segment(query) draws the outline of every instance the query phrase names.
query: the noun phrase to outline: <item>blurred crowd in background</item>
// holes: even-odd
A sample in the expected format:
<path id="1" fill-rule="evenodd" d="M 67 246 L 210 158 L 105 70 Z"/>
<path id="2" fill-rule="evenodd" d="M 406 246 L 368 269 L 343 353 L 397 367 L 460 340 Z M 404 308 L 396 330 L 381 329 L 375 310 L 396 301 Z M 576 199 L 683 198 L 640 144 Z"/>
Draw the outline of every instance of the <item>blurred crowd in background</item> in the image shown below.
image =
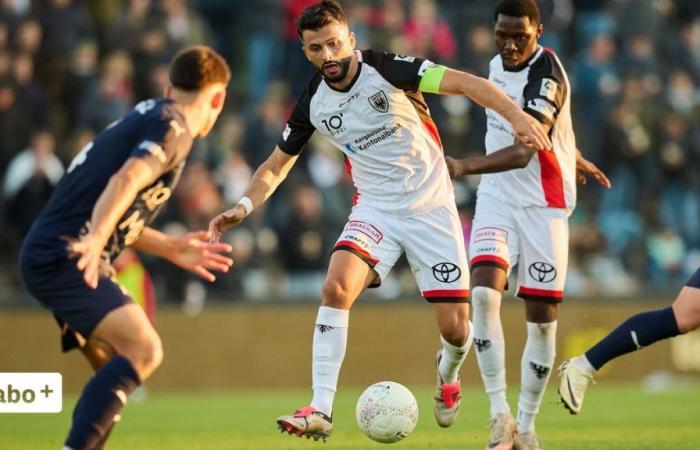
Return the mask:
<path id="1" fill-rule="evenodd" d="M 312 0 L 0 0 L 0 303 L 22 303 L 16 267 L 18 244 L 73 156 L 103 128 L 143 99 L 160 96 L 167 81 L 167 64 L 177 50 L 188 44 L 210 44 L 225 56 L 234 72 L 226 108 L 211 136 L 197 142 L 181 182 L 156 226 L 174 234 L 205 228 L 214 215 L 238 201 L 257 166 L 270 154 L 283 130 L 287 116 L 314 71 L 302 52 L 293 21 Z M 591 184 L 579 190 L 579 204 L 571 219 L 571 253 L 566 295 L 634 298 L 676 291 L 679 283 L 700 264 L 700 3 L 696 0 L 540 0 L 545 31 L 540 43 L 555 50 L 567 69 L 573 89 L 573 114 L 580 150 L 610 176 L 614 188 L 608 191 Z M 315 135 L 286 182 L 268 202 L 225 238 L 233 244 L 236 267 L 210 287 L 164 263 L 144 257 L 160 302 L 181 302 L 195 311 L 207 300 L 217 302 L 317 299 L 331 248 L 349 215 L 354 189 L 339 151 Z M 494 0 L 343 0 L 359 48 L 371 48 L 418 56 L 484 76 L 495 51 L 492 34 Z M 459 156 L 484 153 L 485 114 L 466 98 L 427 96 L 448 155 Z M 404 260 L 373 296 L 386 299 L 418 295 L 410 270 Z M 469 234 L 478 176 L 454 182 L 466 238 Z"/>

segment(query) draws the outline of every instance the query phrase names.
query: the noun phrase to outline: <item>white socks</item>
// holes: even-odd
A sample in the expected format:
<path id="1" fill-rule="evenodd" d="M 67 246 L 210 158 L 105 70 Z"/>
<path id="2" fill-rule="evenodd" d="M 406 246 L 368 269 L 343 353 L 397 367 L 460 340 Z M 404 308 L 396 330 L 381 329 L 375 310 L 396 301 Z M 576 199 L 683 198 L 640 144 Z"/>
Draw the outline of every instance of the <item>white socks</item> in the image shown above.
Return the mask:
<path id="1" fill-rule="evenodd" d="M 582 355 L 575 357 L 571 359 L 571 364 L 575 365 L 582 370 L 591 375 L 592 375 L 597 371 L 591 364 L 588 360 L 584 353 Z"/>
<path id="2" fill-rule="evenodd" d="M 443 336 L 440 336 L 440 340 L 442 345 L 442 350 L 440 360 L 438 367 L 439 372 L 442 378 L 445 383 L 454 383 L 458 380 L 459 370 L 468 353 L 469 349 L 472 345 L 473 331 L 471 324 L 469 325 L 469 333 L 466 341 L 461 347 L 455 346 L 446 341 Z"/>
<path id="3" fill-rule="evenodd" d="M 488 287 L 478 286 L 472 289 L 473 327 L 474 343 L 477 358 L 485 390 L 489 397 L 491 406 L 490 412 L 491 418 L 499 413 L 510 414 L 510 409 L 506 399 L 505 345 L 503 331 L 500 317 L 501 293 Z"/>
<path id="4" fill-rule="evenodd" d="M 556 337 L 557 321 L 546 323 L 527 323 L 527 340 L 523 354 L 521 365 L 521 391 L 518 406 L 518 433 L 534 432 L 534 419 L 539 411 L 539 407 L 553 366 L 556 350 Z"/>
<path id="5" fill-rule="evenodd" d="M 325 306 L 320 306 L 316 320 L 313 339 L 312 360 L 312 378 L 313 398 L 310 405 L 330 417 L 332 413 L 332 407 L 337 385 L 339 373 L 345 355 L 349 320 L 349 310 L 343 310 Z"/>

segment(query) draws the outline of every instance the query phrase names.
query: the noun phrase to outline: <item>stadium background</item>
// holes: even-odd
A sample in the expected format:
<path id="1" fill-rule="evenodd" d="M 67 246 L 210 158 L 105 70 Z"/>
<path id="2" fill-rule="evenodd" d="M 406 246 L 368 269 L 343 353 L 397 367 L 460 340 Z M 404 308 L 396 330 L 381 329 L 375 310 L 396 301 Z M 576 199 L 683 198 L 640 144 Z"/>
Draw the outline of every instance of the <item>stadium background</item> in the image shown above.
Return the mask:
<path id="1" fill-rule="evenodd" d="M 179 186 L 157 225 L 173 233 L 205 228 L 211 216 L 239 199 L 253 171 L 273 149 L 296 98 L 313 72 L 300 49 L 292 21 L 311 0 L 93 0 L 1 0 L 0 5 L 0 303 L 0 370 L 57 370 L 64 373 L 67 391 L 76 391 L 89 371 L 78 355 L 60 356 L 52 320 L 23 293 L 15 270 L 19 241 L 74 154 L 101 129 L 142 99 L 159 95 L 167 78 L 167 62 L 184 44 L 212 44 L 228 59 L 234 73 L 226 110 L 211 136 L 198 142 Z M 630 312 L 649 305 L 668 303 L 686 277 L 700 264 L 700 89 L 700 3 L 693 0 L 540 0 L 545 28 L 542 44 L 554 48 L 567 68 L 573 87 L 573 113 L 580 149 L 610 175 L 614 188 L 607 192 L 593 184 L 581 189 L 579 205 L 571 220 L 571 262 L 560 329 L 559 357 L 579 352 Z M 235 247 L 236 268 L 211 287 L 159 261 L 145 257 L 160 310 L 156 322 L 164 337 L 168 358 L 150 385 L 155 389 L 307 387 L 311 325 L 330 249 L 347 217 L 353 190 L 339 151 L 314 138 L 290 176 L 272 199 L 226 237 Z M 438 62 L 484 75 L 494 51 L 491 33 L 493 0 L 348 0 L 343 2 L 360 46 L 428 57 Z M 430 361 L 437 334 L 430 311 L 419 298 L 410 272 L 404 260 L 382 288 L 365 296 L 353 318 L 349 356 L 340 383 L 365 385 L 385 375 L 428 384 L 433 376 Z M 427 96 L 448 155 L 464 156 L 483 152 L 484 112 L 464 98 Z M 700 372 L 700 338 L 695 334 L 611 365 L 610 379 L 633 380 L 668 367 L 674 374 L 655 382 L 673 384 L 679 375 Z M 516 345 L 509 354 L 509 367 L 520 367 L 517 355 L 524 331 L 521 307 L 513 300 L 505 309 L 506 331 Z M 465 236 L 469 235 L 477 177 L 455 183 Z M 479 380 L 472 357 L 464 380 Z M 135 284 L 144 285 L 143 275 L 137 269 Z"/>

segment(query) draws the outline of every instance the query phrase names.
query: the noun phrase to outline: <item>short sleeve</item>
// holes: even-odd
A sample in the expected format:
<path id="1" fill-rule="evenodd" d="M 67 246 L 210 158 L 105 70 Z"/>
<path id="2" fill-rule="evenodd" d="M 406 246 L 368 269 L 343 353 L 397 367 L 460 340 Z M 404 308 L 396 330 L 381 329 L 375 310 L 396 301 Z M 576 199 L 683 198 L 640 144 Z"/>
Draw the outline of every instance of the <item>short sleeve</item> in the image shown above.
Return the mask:
<path id="1" fill-rule="evenodd" d="M 143 119 L 146 121 L 136 144 L 131 151 L 130 157 L 142 158 L 151 165 L 157 174 L 161 174 L 171 169 L 186 158 L 193 141 L 185 125 L 176 118 L 164 111 L 159 117 L 148 117 Z"/>
<path id="2" fill-rule="evenodd" d="M 417 92 L 422 77 L 426 69 L 435 65 L 430 61 L 423 58 L 408 56 L 387 52 L 381 52 L 370 50 L 361 51 L 363 62 L 372 66 L 390 83 L 397 88 L 407 91 Z"/>
<path id="3" fill-rule="evenodd" d="M 284 152 L 291 155 L 299 155 L 315 130 L 310 119 L 310 102 L 320 82 L 320 76 L 316 76 L 304 92 L 299 99 L 288 120 L 284 130 L 278 142 L 278 147 Z"/>
<path id="4" fill-rule="evenodd" d="M 566 85 L 564 81 L 558 77 L 552 75 L 548 75 L 528 82 L 524 90 L 524 111 L 531 115 L 543 124 L 551 126 L 553 125 L 563 105 L 566 94 Z"/>

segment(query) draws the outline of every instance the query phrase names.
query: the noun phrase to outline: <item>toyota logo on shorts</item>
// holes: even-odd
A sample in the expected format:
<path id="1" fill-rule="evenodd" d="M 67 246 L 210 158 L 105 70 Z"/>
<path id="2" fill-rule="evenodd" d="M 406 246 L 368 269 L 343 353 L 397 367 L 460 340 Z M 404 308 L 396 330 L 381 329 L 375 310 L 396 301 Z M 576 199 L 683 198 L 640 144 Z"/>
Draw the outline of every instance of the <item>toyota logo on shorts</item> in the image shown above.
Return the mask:
<path id="1" fill-rule="evenodd" d="M 445 283 L 451 283 L 458 280 L 461 276 L 461 272 L 460 268 L 456 265 L 452 263 L 448 262 L 442 262 L 437 264 L 432 267 L 433 274 L 436 280 Z"/>
<path id="2" fill-rule="evenodd" d="M 547 283 L 552 281 L 556 278 L 557 274 L 556 269 L 551 265 L 547 263 L 543 262 L 535 262 L 529 266 L 529 275 L 535 280 L 542 283 Z"/>

